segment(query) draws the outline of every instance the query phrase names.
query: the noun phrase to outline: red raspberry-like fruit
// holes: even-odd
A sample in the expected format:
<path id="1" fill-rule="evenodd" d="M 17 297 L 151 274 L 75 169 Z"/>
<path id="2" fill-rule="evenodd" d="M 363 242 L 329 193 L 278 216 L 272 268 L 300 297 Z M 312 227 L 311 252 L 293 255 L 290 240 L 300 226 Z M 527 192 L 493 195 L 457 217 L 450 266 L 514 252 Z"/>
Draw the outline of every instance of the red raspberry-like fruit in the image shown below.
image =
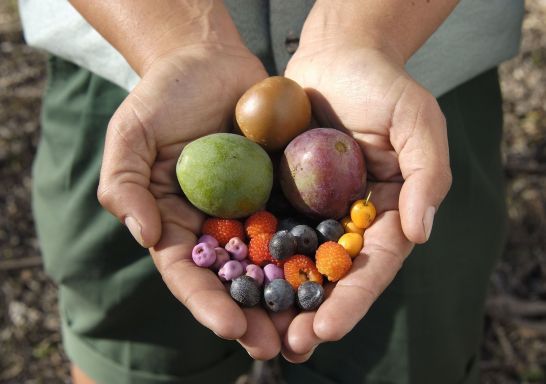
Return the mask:
<path id="1" fill-rule="evenodd" d="M 272 262 L 272 257 L 269 251 L 269 243 L 273 235 L 269 233 L 263 233 L 254 236 L 250 240 L 248 247 L 248 258 L 252 263 L 262 267 L 267 264 Z"/>
<path id="2" fill-rule="evenodd" d="M 214 237 L 219 242 L 220 246 L 224 247 L 228 243 L 230 239 L 234 237 L 238 237 L 241 239 L 245 238 L 243 225 L 240 221 L 233 219 L 209 218 L 204 221 L 202 228 L 202 234 L 206 234 Z"/>
<path id="3" fill-rule="evenodd" d="M 323 278 L 311 258 L 304 255 L 294 255 L 285 260 L 283 267 L 285 278 L 296 291 L 303 282 L 311 281 L 322 284 Z"/>
<path id="4" fill-rule="evenodd" d="M 247 218 L 245 222 L 245 230 L 249 238 L 252 238 L 259 234 L 265 233 L 272 234 L 276 232 L 278 221 L 276 217 L 271 213 L 267 211 L 258 211 Z"/>
<path id="5" fill-rule="evenodd" d="M 327 277 L 329 281 L 333 282 L 337 281 L 347 274 L 350 269 L 352 264 L 352 260 L 348 253 L 343 246 L 336 242 L 328 241 L 319 246 L 315 255 L 316 265 L 319 272 Z"/>

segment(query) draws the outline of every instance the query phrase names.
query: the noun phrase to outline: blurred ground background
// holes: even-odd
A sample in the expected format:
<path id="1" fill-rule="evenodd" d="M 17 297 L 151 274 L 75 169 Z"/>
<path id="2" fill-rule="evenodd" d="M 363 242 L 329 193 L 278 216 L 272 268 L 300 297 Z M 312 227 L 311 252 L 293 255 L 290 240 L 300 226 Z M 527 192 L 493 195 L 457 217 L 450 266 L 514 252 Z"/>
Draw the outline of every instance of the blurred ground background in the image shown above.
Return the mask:
<path id="1" fill-rule="evenodd" d="M 491 279 L 481 365 L 484 384 L 546 383 L 546 0 L 531 0 L 526 3 L 527 10 L 521 54 L 503 65 L 500 70 L 505 101 L 505 134 L 503 149 L 507 179 L 509 218 L 509 236 L 505 251 Z M 43 272 L 30 208 L 31 163 L 39 137 L 40 99 L 44 83 L 44 55 L 24 45 L 15 2 L 2 0 L 0 4 L 0 166 L 0 338 L 0 383 L 68 383 L 68 365 L 60 343 L 55 287 Z"/>

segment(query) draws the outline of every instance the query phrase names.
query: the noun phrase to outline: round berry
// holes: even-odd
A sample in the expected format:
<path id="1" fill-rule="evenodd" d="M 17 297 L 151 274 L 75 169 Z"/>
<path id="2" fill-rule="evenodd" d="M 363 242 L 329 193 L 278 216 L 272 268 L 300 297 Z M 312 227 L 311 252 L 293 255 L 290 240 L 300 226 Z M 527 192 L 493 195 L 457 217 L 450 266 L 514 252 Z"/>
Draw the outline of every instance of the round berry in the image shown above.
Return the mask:
<path id="1" fill-rule="evenodd" d="M 222 279 L 220 280 L 228 281 L 232 280 L 242 275 L 244 271 L 242 264 L 236 260 L 230 260 L 223 265 L 218 272 L 218 276 Z"/>
<path id="2" fill-rule="evenodd" d="M 356 233 L 361 235 L 362 236 L 364 232 L 364 228 L 359 228 L 351 219 L 348 215 L 341 220 L 341 223 L 344 229 L 345 233 Z"/>
<path id="3" fill-rule="evenodd" d="M 256 283 L 260 286 L 263 284 L 264 280 L 264 271 L 258 266 L 254 264 L 248 264 L 245 269 L 246 271 L 246 275 L 251 277 L 255 279 Z"/>
<path id="4" fill-rule="evenodd" d="M 269 251 L 272 257 L 278 260 L 282 260 L 291 256 L 295 253 L 297 244 L 294 236 L 288 231 L 282 230 L 274 234 L 269 243 Z"/>
<path id="5" fill-rule="evenodd" d="M 242 260 L 246 258 L 248 254 L 248 247 L 241 239 L 237 237 L 232 237 L 225 246 L 226 251 L 227 251 L 232 255 L 233 259 L 238 260 Z"/>
<path id="6" fill-rule="evenodd" d="M 257 305 L 260 301 L 260 290 L 256 282 L 251 276 L 243 275 L 233 280 L 230 287 L 230 294 L 232 298 L 242 306 L 247 307 L 251 307 Z"/>
<path id="7" fill-rule="evenodd" d="M 207 243 L 213 247 L 214 248 L 219 246 L 219 243 L 217 239 L 210 235 L 206 234 L 200 236 L 197 242 L 198 243 Z"/>
<path id="8" fill-rule="evenodd" d="M 316 231 L 312 228 L 306 225 L 297 225 L 289 232 L 294 236 L 296 240 L 296 254 L 302 254 L 312 256 L 315 252 L 318 246 L 318 239 Z"/>
<path id="9" fill-rule="evenodd" d="M 345 233 L 339 238 L 338 243 L 343 246 L 351 258 L 355 257 L 359 254 L 362 249 L 363 245 L 363 238 L 360 234 L 356 233 Z"/>
<path id="10" fill-rule="evenodd" d="M 230 260 L 230 257 L 228 252 L 223 248 L 218 246 L 218 247 L 213 248 L 216 254 L 216 260 L 214 264 L 210 267 L 217 272 L 224 264 Z"/>
<path id="11" fill-rule="evenodd" d="M 332 241 L 337 242 L 340 237 L 345 233 L 344 229 L 341 223 L 336 220 L 332 219 L 328 219 L 319 223 L 316 228 L 318 232 L 319 240 L 322 244 L 327 241 Z"/>
<path id="12" fill-rule="evenodd" d="M 324 299 L 324 290 L 321 284 L 312 281 L 308 281 L 303 283 L 298 287 L 297 296 L 297 303 L 300 308 L 304 310 L 312 310 L 316 309 L 320 306 Z"/>
<path id="13" fill-rule="evenodd" d="M 263 292 L 265 305 L 273 312 L 278 312 L 287 309 L 294 304 L 295 296 L 294 291 L 291 286 L 286 280 L 282 279 L 276 279 L 267 284 Z"/>
<path id="14" fill-rule="evenodd" d="M 216 254 L 214 248 L 210 244 L 206 243 L 198 243 L 193 247 L 192 252 L 192 258 L 195 264 L 201 267 L 209 267 L 215 263 L 216 259 Z"/>
<path id="15" fill-rule="evenodd" d="M 284 269 L 274 264 L 268 264 L 263 268 L 264 274 L 264 280 L 265 284 L 267 284 L 272 281 L 276 279 L 284 279 Z"/>
<path id="16" fill-rule="evenodd" d="M 373 203 L 369 199 L 369 194 L 368 198 L 355 201 L 351 206 L 350 211 L 350 215 L 351 219 L 357 227 L 364 229 L 368 228 L 372 223 L 376 216 L 376 209 Z"/>
<path id="17" fill-rule="evenodd" d="M 297 219 L 290 217 L 286 218 L 284 218 L 279 221 L 278 228 L 279 231 L 283 230 L 287 230 L 290 231 L 296 226 L 301 224 Z"/>

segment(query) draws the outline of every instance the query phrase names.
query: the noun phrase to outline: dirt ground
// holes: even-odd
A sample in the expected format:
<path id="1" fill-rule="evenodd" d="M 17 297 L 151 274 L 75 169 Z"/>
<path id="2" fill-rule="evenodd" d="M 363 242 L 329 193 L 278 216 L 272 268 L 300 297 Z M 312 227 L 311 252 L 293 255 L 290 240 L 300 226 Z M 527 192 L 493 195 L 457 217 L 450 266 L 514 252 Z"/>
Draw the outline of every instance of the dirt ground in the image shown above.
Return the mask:
<path id="1" fill-rule="evenodd" d="M 502 65 L 500 72 L 504 97 L 505 127 L 503 151 L 507 180 L 509 224 L 509 235 L 504 254 L 491 278 L 481 362 L 482 382 L 487 384 L 546 383 L 546 4 L 546 0 L 531 0 L 526 3 L 527 10 L 521 53 L 514 59 Z M 68 383 L 68 364 L 60 343 L 55 287 L 42 270 L 41 258 L 32 219 L 30 202 L 31 164 L 39 137 L 40 99 L 44 83 L 44 55 L 24 45 L 14 0 L 0 1 L 0 178 L 2 185 L 0 189 L 0 383 Z M 274 382 L 270 376 L 260 382 Z"/>

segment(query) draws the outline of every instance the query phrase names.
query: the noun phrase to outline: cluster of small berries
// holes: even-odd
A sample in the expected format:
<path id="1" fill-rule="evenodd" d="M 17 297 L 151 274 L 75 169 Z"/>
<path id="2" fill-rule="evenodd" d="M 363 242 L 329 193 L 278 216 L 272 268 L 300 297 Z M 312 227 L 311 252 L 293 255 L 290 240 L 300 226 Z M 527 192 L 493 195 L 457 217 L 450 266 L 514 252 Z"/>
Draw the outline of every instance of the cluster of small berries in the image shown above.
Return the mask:
<path id="1" fill-rule="evenodd" d="M 216 271 L 221 281 L 230 283 L 230 294 L 240 305 L 250 307 L 258 304 L 263 300 L 263 304 L 272 311 L 276 312 L 284 310 L 296 304 L 302 310 L 313 310 L 319 307 L 324 299 L 323 281 L 325 277 L 328 281 L 336 282 L 348 273 L 352 265 L 352 259 L 359 254 L 363 246 L 363 232 L 375 218 L 375 206 L 366 198 L 353 203 L 349 216 L 340 221 L 329 219 L 322 221 L 314 228 L 290 218 L 279 220 L 269 211 L 259 211 L 250 216 L 243 222 L 233 219 L 207 218 L 202 227 L 202 234 L 192 252 L 192 258 L 196 265 Z"/>

